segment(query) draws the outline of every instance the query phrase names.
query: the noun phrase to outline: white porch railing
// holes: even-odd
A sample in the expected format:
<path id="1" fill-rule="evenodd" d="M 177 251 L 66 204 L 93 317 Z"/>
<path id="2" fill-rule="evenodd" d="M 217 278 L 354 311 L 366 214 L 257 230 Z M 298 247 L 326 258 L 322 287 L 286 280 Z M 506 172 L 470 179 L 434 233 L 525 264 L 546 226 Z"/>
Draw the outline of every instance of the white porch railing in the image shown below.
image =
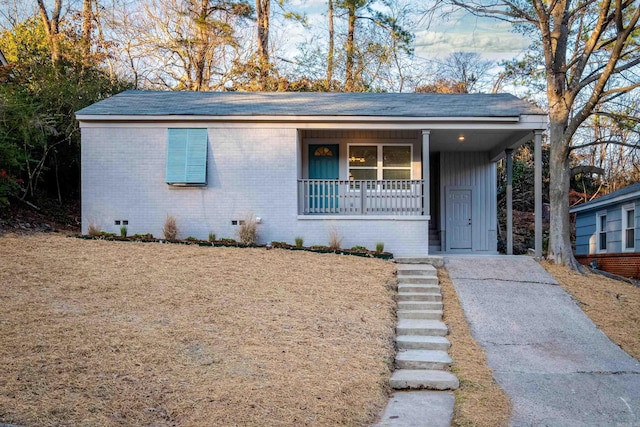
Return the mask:
<path id="1" fill-rule="evenodd" d="M 405 215 L 422 216 L 424 212 L 423 194 L 423 180 L 368 180 L 352 181 L 330 180 L 305 179 L 298 180 L 299 206 L 299 213 L 304 215 L 317 214 L 352 215 Z"/>

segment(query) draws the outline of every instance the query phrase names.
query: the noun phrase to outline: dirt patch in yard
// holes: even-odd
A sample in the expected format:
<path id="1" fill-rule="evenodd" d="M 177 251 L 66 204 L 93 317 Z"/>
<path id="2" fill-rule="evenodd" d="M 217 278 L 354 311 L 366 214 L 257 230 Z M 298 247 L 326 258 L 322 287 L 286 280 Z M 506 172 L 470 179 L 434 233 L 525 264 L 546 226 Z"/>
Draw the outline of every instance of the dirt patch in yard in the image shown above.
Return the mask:
<path id="1" fill-rule="evenodd" d="M 582 309 L 591 319 L 610 339 L 635 358 L 640 360 L 640 289 L 629 283 L 612 279 L 593 273 L 580 274 L 565 267 L 556 265 L 549 262 L 542 262 L 543 266 L 579 304 Z"/>
<path id="2" fill-rule="evenodd" d="M 0 237 L 0 422 L 28 425 L 220 425 L 369 425 L 387 403 L 388 381 L 393 356 L 395 267 L 386 261 L 354 257 L 279 250 L 225 248 L 80 240 L 54 235 Z"/>
<path id="3" fill-rule="evenodd" d="M 448 339 L 451 343 L 449 354 L 453 360 L 452 371 L 458 378 L 461 386 L 455 391 L 455 404 L 452 425 L 457 426 L 485 426 L 490 427 L 507 426 L 511 413 L 511 402 L 502 389 L 492 377 L 492 370 L 488 367 L 484 351 L 473 338 L 453 284 L 450 279 L 447 271 L 443 268 L 438 268 L 438 276 L 442 294 L 444 307 L 443 319 L 449 329 Z"/>

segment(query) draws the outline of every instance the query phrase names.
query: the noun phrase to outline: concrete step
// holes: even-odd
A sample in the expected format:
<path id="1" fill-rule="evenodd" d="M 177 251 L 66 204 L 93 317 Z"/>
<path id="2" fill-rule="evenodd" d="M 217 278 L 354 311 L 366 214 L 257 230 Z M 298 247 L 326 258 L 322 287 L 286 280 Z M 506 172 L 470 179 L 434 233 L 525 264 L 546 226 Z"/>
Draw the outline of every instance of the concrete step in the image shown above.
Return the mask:
<path id="1" fill-rule="evenodd" d="M 398 283 L 398 292 L 415 292 L 436 293 L 440 293 L 440 289 L 439 285 L 435 284 L 424 284 L 402 283 Z"/>
<path id="2" fill-rule="evenodd" d="M 431 336 L 438 336 L 445 337 L 448 333 L 448 328 L 442 321 L 438 320 L 410 319 L 399 319 L 396 331 L 396 335 L 408 335 Z"/>
<path id="3" fill-rule="evenodd" d="M 398 310 L 443 310 L 443 303 L 435 301 L 398 301 Z"/>
<path id="4" fill-rule="evenodd" d="M 398 294 L 398 301 L 434 301 L 438 302 L 443 300 L 440 293 L 428 292 L 429 293 L 423 292 L 403 292 Z"/>
<path id="5" fill-rule="evenodd" d="M 390 384 L 393 389 L 417 389 L 440 390 L 456 390 L 459 386 L 459 382 L 456 376 L 447 371 L 437 370 L 413 370 L 401 369 L 395 371 L 390 378 Z"/>
<path id="6" fill-rule="evenodd" d="M 437 276 L 437 272 L 436 268 L 431 265 L 427 264 L 401 264 L 397 266 L 398 276 L 426 276 L 435 277 Z"/>
<path id="7" fill-rule="evenodd" d="M 397 315 L 398 319 L 429 319 L 438 320 L 442 319 L 443 314 L 442 310 L 398 310 Z"/>
<path id="8" fill-rule="evenodd" d="M 428 284 L 437 285 L 439 282 L 436 276 L 430 277 L 432 276 L 398 276 L 398 284 Z"/>
<path id="9" fill-rule="evenodd" d="M 424 256 L 422 257 L 404 257 L 394 258 L 394 261 L 398 264 L 429 264 L 435 267 L 442 267 L 444 264 L 443 257 L 439 256 Z"/>
<path id="10" fill-rule="evenodd" d="M 413 349 L 434 350 L 447 351 L 450 346 L 450 342 L 446 337 L 440 336 L 403 335 L 398 335 L 396 338 L 396 344 L 399 349 L 406 350 Z"/>
<path id="11" fill-rule="evenodd" d="M 438 370 L 444 370 L 453 362 L 447 353 L 447 352 L 435 350 L 402 350 L 397 353 L 395 360 L 396 367 L 399 369 L 415 369 Z"/>

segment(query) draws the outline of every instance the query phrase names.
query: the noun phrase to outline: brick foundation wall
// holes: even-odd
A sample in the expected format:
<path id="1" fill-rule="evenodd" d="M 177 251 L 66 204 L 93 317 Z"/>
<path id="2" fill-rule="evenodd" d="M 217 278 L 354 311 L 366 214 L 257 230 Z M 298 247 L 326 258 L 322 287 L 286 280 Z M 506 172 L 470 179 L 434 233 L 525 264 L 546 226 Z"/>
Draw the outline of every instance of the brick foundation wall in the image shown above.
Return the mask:
<path id="1" fill-rule="evenodd" d="M 615 253 L 613 254 L 601 254 L 577 255 L 576 258 L 581 264 L 588 265 L 592 261 L 596 261 L 598 269 L 614 274 L 626 277 L 640 279 L 640 253 Z"/>

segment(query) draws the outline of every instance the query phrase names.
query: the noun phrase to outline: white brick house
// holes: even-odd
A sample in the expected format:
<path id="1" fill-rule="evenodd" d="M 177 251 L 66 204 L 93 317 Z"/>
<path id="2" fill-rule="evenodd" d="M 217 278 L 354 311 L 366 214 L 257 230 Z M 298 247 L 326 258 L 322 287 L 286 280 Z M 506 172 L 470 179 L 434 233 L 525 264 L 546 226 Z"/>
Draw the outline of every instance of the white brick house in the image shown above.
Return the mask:
<path id="1" fill-rule="evenodd" d="M 211 231 L 219 237 L 237 238 L 237 222 L 250 214 L 260 218 L 259 241 L 293 241 L 299 235 L 307 245 L 327 245 L 331 228 L 343 235 L 343 248 L 360 245 L 373 249 L 377 242 L 385 242 L 385 249 L 399 256 L 429 254 L 429 250 L 447 252 L 495 253 L 497 248 L 496 161 L 507 151 L 539 136 L 546 127 L 546 115 L 534 106 L 510 95 L 478 95 L 303 93 L 165 92 L 127 91 L 76 112 L 82 132 L 82 228 L 84 233 L 92 222 L 106 231 L 118 232 L 120 222 L 127 221 L 129 233 L 151 233 L 159 237 L 167 214 L 177 217 L 181 239 L 190 236 L 205 239 Z"/>

